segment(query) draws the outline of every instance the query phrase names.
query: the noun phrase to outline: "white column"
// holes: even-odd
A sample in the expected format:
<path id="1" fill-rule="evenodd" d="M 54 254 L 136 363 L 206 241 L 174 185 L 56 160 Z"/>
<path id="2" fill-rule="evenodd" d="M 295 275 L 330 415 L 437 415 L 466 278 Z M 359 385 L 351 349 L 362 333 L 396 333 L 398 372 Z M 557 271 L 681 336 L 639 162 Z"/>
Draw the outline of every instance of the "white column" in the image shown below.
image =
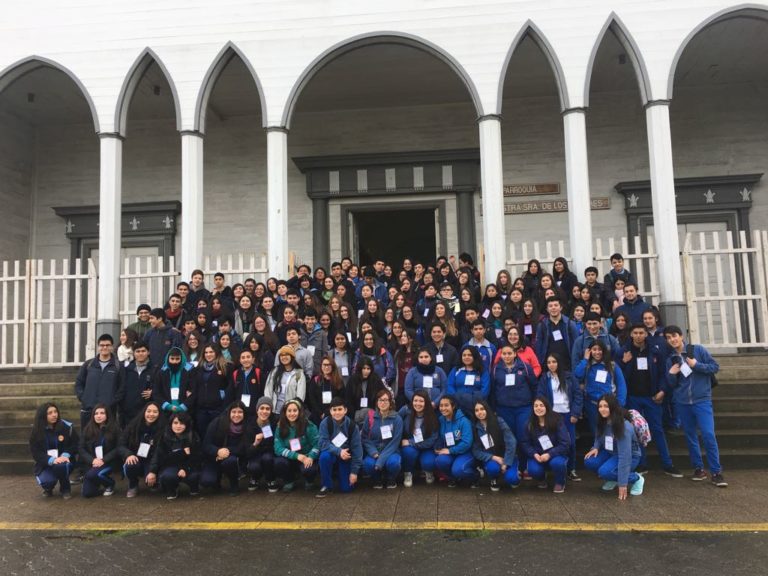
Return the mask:
<path id="1" fill-rule="evenodd" d="M 284 128 L 275 127 L 267 129 L 268 211 L 268 267 L 269 275 L 279 278 L 287 278 L 288 255 L 287 206 L 288 187 L 287 182 L 287 141 L 288 131 Z"/>
<path id="2" fill-rule="evenodd" d="M 203 260 L 203 216 L 204 212 L 203 203 L 204 194 L 203 179 L 203 158 L 204 144 L 203 135 L 196 131 L 181 131 L 182 156 L 181 160 L 182 170 L 182 215 L 181 238 L 181 269 L 182 279 L 189 281 L 193 270 L 202 268 Z"/>
<path id="3" fill-rule="evenodd" d="M 484 269 L 484 283 L 495 281 L 497 272 L 506 267 L 506 249 L 504 213 L 503 176 L 501 134 L 501 118 L 497 115 L 487 115 L 478 119 L 480 144 L 482 202 L 483 241 L 485 262 Z"/>
<path id="4" fill-rule="evenodd" d="M 592 227 L 585 113 L 584 108 L 574 108 L 563 111 L 565 151 L 570 253 L 573 261 L 571 268 L 578 277 L 582 279 L 585 268 L 593 265 L 593 236 Z"/>
<path id="5" fill-rule="evenodd" d="M 119 282 L 121 245 L 122 159 L 122 150 L 123 138 L 117 133 L 101 133 L 100 138 L 100 190 L 98 284 L 97 334 L 110 333 L 117 340 L 120 330 L 119 308 L 120 302 Z"/>
<path id="6" fill-rule="evenodd" d="M 669 110 L 669 101 L 651 101 L 646 106 L 646 114 L 650 167 L 655 244 L 658 255 L 658 271 L 660 295 L 660 305 L 662 313 L 666 313 L 664 319 L 667 324 L 675 323 L 684 326 L 686 323 L 684 297 L 680 259 L 680 249 L 677 228 L 677 217 Z"/>

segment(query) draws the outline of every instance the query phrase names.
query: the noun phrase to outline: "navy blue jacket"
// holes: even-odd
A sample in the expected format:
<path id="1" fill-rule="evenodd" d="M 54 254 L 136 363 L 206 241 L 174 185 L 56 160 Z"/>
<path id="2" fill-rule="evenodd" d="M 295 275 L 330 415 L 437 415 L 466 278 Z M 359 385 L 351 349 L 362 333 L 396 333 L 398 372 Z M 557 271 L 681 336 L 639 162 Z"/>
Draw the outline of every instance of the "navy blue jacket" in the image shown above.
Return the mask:
<path id="1" fill-rule="evenodd" d="M 355 424 L 349 417 L 345 416 L 341 424 L 337 423 L 332 417 L 326 416 L 322 421 L 319 427 L 319 431 L 318 448 L 320 452 L 327 451 L 338 457 L 343 449 L 348 449 L 352 457 L 350 461 L 350 474 L 358 474 L 362 465 L 363 451 L 361 435 L 360 429 Z M 334 444 L 333 440 L 341 432 L 346 438 L 345 442 L 339 447 Z"/>
<path id="2" fill-rule="evenodd" d="M 123 368 L 123 395 L 120 405 L 120 410 L 124 423 L 130 422 L 141 410 L 148 400 L 145 400 L 140 394 L 147 390 L 152 390 L 153 386 L 153 382 L 154 368 L 150 360 L 140 375 L 134 360 L 130 364 Z"/>
<path id="3" fill-rule="evenodd" d="M 151 328 L 145 335 L 144 340 L 149 350 L 151 363 L 156 366 L 160 366 L 164 363 L 167 352 L 173 347 L 181 348 L 183 344 L 183 338 L 181 332 L 167 324 L 161 329 Z"/>
<path id="4" fill-rule="evenodd" d="M 46 427 L 45 434 L 43 439 L 34 439 L 30 438 L 30 450 L 35 464 L 34 469 L 35 476 L 41 474 L 46 467 L 52 465 L 55 458 L 48 455 L 48 450 L 56 449 L 59 456 L 64 456 L 70 458 L 71 463 L 74 459 L 78 452 L 78 436 L 71 422 L 60 419 L 53 428 Z"/>
<path id="5" fill-rule="evenodd" d="M 565 426 L 564 422 L 560 420 L 555 438 L 548 434 L 546 429 L 538 426 L 536 426 L 532 432 L 526 425 L 526 433 L 521 441 L 522 450 L 529 458 L 533 458 L 535 453 L 541 455 L 548 453 L 553 458 L 557 456 L 567 457 L 570 449 L 570 436 Z M 545 435 L 549 435 L 553 447 L 546 450 L 542 448 L 539 438 Z"/>
<path id="6" fill-rule="evenodd" d="M 655 396 L 660 391 L 666 388 L 665 369 L 665 362 L 662 352 L 655 346 L 649 346 L 646 340 L 646 345 L 648 369 L 650 373 L 651 392 L 651 396 Z M 622 359 L 619 363 L 624 375 L 628 393 L 629 394 L 630 381 L 634 373 L 638 371 L 638 364 L 637 359 L 640 354 L 640 350 L 629 341 L 624 347 L 622 351 Z M 623 354 L 628 351 L 632 353 L 632 358 L 628 363 L 623 362 Z"/>
<path id="7" fill-rule="evenodd" d="M 509 427 L 503 419 L 499 418 L 498 424 L 504 440 L 503 452 L 500 446 L 493 446 L 487 449 L 483 444 L 481 437 L 488 432 L 479 421 L 475 421 L 475 431 L 472 449 L 473 457 L 480 462 L 484 463 L 490 461 L 493 456 L 502 456 L 506 466 L 514 466 L 516 461 L 517 441 L 514 435 Z"/>
<path id="8" fill-rule="evenodd" d="M 497 363 L 493 371 L 490 399 L 493 407 L 516 407 L 531 406 L 535 397 L 537 386 L 537 380 L 533 370 L 527 363 L 516 357 L 512 366 L 508 368 L 502 360 Z M 510 380 L 511 384 L 507 385 L 507 374 L 511 374 L 515 377 Z"/>
<path id="9" fill-rule="evenodd" d="M 584 394 L 577 380 L 570 372 L 565 372 L 565 376 L 567 392 L 571 416 L 581 417 L 583 409 Z M 542 396 L 548 399 L 550 406 L 554 406 L 554 394 L 552 388 L 551 375 L 548 370 L 540 376 L 538 383 L 537 396 Z"/>

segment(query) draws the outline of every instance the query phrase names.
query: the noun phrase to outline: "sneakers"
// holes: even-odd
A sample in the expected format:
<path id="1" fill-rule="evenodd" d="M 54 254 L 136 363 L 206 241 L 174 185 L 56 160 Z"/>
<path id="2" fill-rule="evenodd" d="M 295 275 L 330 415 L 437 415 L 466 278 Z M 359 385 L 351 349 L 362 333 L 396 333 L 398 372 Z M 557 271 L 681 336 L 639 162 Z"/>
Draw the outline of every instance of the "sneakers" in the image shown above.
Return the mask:
<path id="1" fill-rule="evenodd" d="M 478 479 L 474 480 L 470 483 L 470 488 L 475 489 L 479 488 L 480 486 L 480 480 Z"/>
<path id="2" fill-rule="evenodd" d="M 707 479 L 707 475 L 705 471 L 700 468 L 696 468 L 698 469 L 695 469 L 693 474 L 691 478 L 694 481 L 703 481 Z"/>
<path id="3" fill-rule="evenodd" d="M 449 479 L 447 485 L 448 488 L 455 488 L 457 487 L 457 483 L 456 480 L 452 479 Z"/>
<path id="4" fill-rule="evenodd" d="M 553 491 L 553 493 L 560 494 L 560 493 L 564 493 L 565 489 L 565 485 L 561 484 L 555 484 Z"/>
<path id="5" fill-rule="evenodd" d="M 604 491 L 611 491 L 617 487 L 618 483 L 615 481 L 606 481 L 600 488 Z"/>
<path id="6" fill-rule="evenodd" d="M 384 484 L 382 480 L 378 480 L 374 482 L 373 488 L 379 490 L 377 489 L 382 489 L 384 488 Z"/>
<path id="7" fill-rule="evenodd" d="M 331 489 L 325 486 L 322 486 L 315 496 L 317 498 L 324 498 L 333 492 Z"/>
<path id="8" fill-rule="evenodd" d="M 103 493 L 103 496 L 108 497 L 113 495 L 114 493 L 114 486 L 110 486 L 106 487 Z"/>
<path id="9" fill-rule="evenodd" d="M 430 472 L 425 472 L 425 480 L 426 484 L 432 484 L 435 482 L 435 478 L 434 473 Z"/>
<path id="10" fill-rule="evenodd" d="M 200 491 L 199 488 L 191 488 L 189 494 L 191 497 L 195 497 L 200 495 Z"/>
<path id="11" fill-rule="evenodd" d="M 668 466 L 670 467 L 665 467 L 663 470 L 665 474 L 674 478 L 683 478 L 683 473 L 678 469 L 674 466 Z"/>
<path id="12" fill-rule="evenodd" d="M 250 479 L 248 483 L 248 491 L 255 491 L 259 488 L 258 483 L 259 482 L 254 479 Z"/>
<path id="13" fill-rule="evenodd" d="M 404 487 L 409 488 L 413 487 L 413 474 L 410 472 L 405 472 L 404 475 Z"/>
<path id="14" fill-rule="evenodd" d="M 76 474 L 76 475 L 70 478 L 70 484 L 71 484 L 75 485 L 82 484 L 83 480 L 83 474 Z"/>
<path id="15" fill-rule="evenodd" d="M 540 481 L 537 485 L 537 488 L 542 489 L 547 489 L 548 487 L 547 481 L 546 480 L 542 480 L 544 481 Z"/>
<path id="16" fill-rule="evenodd" d="M 638 480 L 633 483 L 629 491 L 632 496 L 640 496 L 643 492 L 645 480 L 644 476 L 638 475 Z"/>
<path id="17" fill-rule="evenodd" d="M 53 495 L 53 491 L 49 489 L 43 489 L 41 495 L 44 498 L 48 498 L 52 496 Z"/>
<path id="18" fill-rule="evenodd" d="M 233 497 L 238 495 L 239 493 L 239 487 L 235 486 L 230 488 L 228 492 L 229 496 Z"/>
<path id="19" fill-rule="evenodd" d="M 490 487 L 491 491 L 496 492 L 500 491 L 500 486 L 497 479 L 491 479 L 490 483 Z"/>
<path id="20" fill-rule="evenodd" d="M 288 483 L 284 484 L 281 491 L 287 493 L 293 491 L 295 485 L 292 481 Z"/>
<path id="21" fill-rule="evenodd" d="M 279 486 L 277 482 L 278 481 L 272 481 L 268 482 L 267 487 L 269 493 L 277 493 L 279 490 Z"/>
<path id="22" fill-rule="evenodd" d="M 533 478 L 526 469 L 521 475 L 521 479 L 524 480 L 528 481 L 533 480 Z"/>
<path id="23" fill-rule="evenodd" d="M 64 500 L 68 500 L 72 498 L 71 491 L 63 491 L 65 492 L 61 492 L 61 496 Z"/>
<path id="24" fill-rule="evenodd" d="M 167 501 L 168 500 L 174 500 L 178 498 L 179 494 L 179 493 L 178 489 L 171 492 L 166 496 Z"/>
<path id="25" fill-rule="evenodd" d="M 576 470 L 571 470 L 568 474 L 567 479 L 574 482 L 579 482 L 583 479 L 577 474 Z"/>
<path id="26" fill-rule="evenodd" d="M 711 480 L 712 484 L 718 487 L 723 488 L 727 487 L 728 485 L 727 481 L 726 481 L 721 473 L 717 473 L 712 475 Z"/>
<path id="27" fill-rule="evenodd" d="M 387 482 L 386 487 L 388 489 L 395 489 L 398 487 L 397 483 L 395 479 L 391 479 Z"/>
<path id="28" fill-rule="evenodd" d="M 127 490 L 126 497 L 129 498 L 135 498 L 138 494 L 138 488 L 130 488 Z"/>
<path id="29" fill-rule="evenodd" d="M 483 479 L 485 476 L 485 471 L 483 467 L 481 466 L 475 467 L 480 479 Z"/>

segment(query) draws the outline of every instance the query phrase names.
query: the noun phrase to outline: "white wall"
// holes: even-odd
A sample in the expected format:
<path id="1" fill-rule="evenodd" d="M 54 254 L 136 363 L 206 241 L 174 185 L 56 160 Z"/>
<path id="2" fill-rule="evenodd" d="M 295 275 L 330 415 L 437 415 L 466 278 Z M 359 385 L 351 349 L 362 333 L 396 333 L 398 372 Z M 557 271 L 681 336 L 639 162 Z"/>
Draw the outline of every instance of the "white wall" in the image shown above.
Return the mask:
<path id="1" fill-rule="evenodd" d="M 34 132 L 25 124 L 9 114 L 3 114 L 0 118 L 0 174 L 0 204 L 3 214 L 3 230 L 0 236 L 0 261 L 23 259 L 28 258 L 31 223 L 30 219 L 32 202 L 32 193 L 34 166 Z"/>

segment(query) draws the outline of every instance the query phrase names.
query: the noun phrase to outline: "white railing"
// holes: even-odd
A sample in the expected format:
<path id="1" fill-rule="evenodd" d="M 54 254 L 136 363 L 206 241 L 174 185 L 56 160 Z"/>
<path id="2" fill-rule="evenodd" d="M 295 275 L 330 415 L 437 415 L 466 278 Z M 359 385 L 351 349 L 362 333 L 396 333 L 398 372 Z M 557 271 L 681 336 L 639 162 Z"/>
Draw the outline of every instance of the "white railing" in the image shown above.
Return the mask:
<path id="1" fill-rule="evenodd" d="M 527 265 L 530 259 L 537 259 L 545 270 L 551 271 L 555 259 L 561 256 L 565 257 L 570 264 L 572 261 L 569 255 L 566 255 L 568 242 L 561 240 L 556 243 L 550 241 L 540 242 L 536 241 L 532 242 L 530 248 L 528 243 L 524 242 L 519 244 L 513 243 L 509 243 L 509 255 L 507 261 L 507 268 L 513 280 L 523 275 L 527 269 Z M 495 278 L 486 280 L 488 282 L 495 282 Z"/>
<path id="2" fill-rule="evenodd" d="M 242 283 L 248 278 L 252 278 L 259 282 L 267 282 L 267 257 L 263 254 L 259 256 L 253 253 L 247 254 L 239 253 L 234 255 L 226 255 L 206 256 L 204 260 L 205 284 L 208 289 L 212 288 L 214 274 L 218 272 L 224 274 L 226 284 L 231 286 L 237 283 Z"/>
<path id="3" fill-rule="evenodd" d="M 137 307 L 141 304 L 147 303 L 152 307 L 164 307 L 168 296 L 175 290 L 175 286 L 179 273 L 176 269 L 175 257 L 171 255 L 166 263 L 162 257 L 143 257 L 125 258 L 120 279 L 121 286 L 120 301 L 120 319 L 123 326 L 127 326 L 135 321 Z"/>
<path id="4" fill-rule="evenodd" d="M 0 278 L 0 288 L 2 295 L 2 309 L 0 313 L 0 367 L 25 367 L 29 352 L 29 327 L 27 321 L 29 314 L 29 291 L 32 260 L 25 263 L 20 261 L 9 262 L 5 260 L 2 264 L 2 274 Z"/>
<path id="5" fill-rule="evenodd" d="M 609 238 L 605 244 L 599 237 L 595 241 L 595 249 L 594 256 L 595 266 L 604 274 L 611 270 L 610 255 L 617 253 L 622 254 L 627 267 L 634 275 L 638 284 L 638 290 L 645 301 L 654 304 L 658 304 L 659 296 L 657 269 L 658 256 L 654 248 L 654 239 L 652 235 L 647 238 L 648 250 L 643 252 L 640 236 L 634 236 L 631 249 L 627 236 L 620 238 L 618 244 L 614 238 Z M 602 282 L 602 275 L 598 278 Z"/>

